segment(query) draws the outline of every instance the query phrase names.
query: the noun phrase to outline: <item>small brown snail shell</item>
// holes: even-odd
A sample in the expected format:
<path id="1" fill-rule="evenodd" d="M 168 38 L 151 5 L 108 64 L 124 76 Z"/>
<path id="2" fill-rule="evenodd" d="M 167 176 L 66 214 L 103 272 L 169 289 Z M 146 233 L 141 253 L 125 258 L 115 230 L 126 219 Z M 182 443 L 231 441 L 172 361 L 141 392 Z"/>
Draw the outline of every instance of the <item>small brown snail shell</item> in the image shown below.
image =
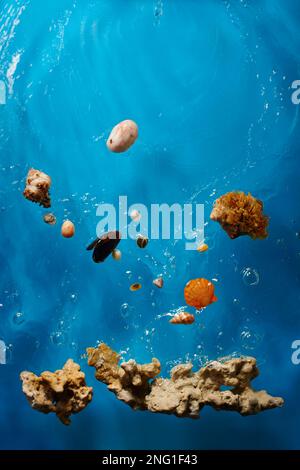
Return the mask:
<path id="1" fill-rule="evenodd" d="M 149 241 L 148 238 L 142 235 L 140 235 L 138 236 L 136 241 L 138 246 L 143 249 L 144 248 L 147 246 Z"/>
<path id="2" fill-rule="evenodd" d="M 190 324 L 194 323 L 195 319 L 194 315 L 187 312 L 179 312 L 181 313 L 177 313 L 170 321 L 170 323 L 175 324 Z"/>

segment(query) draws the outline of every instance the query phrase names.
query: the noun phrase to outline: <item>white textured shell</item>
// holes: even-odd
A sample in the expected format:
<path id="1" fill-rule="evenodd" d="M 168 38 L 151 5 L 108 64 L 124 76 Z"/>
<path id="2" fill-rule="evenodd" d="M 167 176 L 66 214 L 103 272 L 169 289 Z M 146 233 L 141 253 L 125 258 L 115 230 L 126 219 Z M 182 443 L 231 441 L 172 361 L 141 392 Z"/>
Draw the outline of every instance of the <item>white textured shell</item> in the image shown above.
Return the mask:
<path id="1" fill-rule="evenodd" d="M 127 150 L 133 145 L 136 140 L 138 136 L 138 126 L 134 121 L 130 120 L 124 120 L 118 124 L 113 128 L 107 141 L 107 146 L 110 151 L 117 153 L 125 152 Z"/>

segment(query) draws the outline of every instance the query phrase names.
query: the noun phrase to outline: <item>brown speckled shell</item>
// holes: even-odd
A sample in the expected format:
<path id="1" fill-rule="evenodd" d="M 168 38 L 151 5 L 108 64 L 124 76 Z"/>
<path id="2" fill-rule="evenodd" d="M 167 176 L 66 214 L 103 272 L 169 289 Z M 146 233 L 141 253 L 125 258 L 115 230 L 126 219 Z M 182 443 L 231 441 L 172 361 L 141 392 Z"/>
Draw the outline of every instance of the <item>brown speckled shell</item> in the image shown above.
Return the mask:
<path id="1" fill-rule="evenodd" d="M 181 312 L 177 314 L 170 320 L 170 323 L 175 324 L 190 324 L 194 323 L 195 319 L 194 315 L 191 314 L 187 312 Z"/>

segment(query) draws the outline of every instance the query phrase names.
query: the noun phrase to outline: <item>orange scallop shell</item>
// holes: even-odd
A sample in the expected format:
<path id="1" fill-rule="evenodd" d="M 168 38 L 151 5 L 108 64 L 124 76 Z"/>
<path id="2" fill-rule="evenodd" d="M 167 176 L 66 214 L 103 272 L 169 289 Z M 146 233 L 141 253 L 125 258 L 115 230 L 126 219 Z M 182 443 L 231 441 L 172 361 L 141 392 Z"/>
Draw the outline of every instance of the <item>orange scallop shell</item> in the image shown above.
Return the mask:
<path id="1" fill-rule="evenodd" d="M 203 308 L 217 300 L 217 298 L 214 294 L 214 286 L 211 281 L 202 278 L 198 278 L 190 281 L 186 284 L 184 291 L 184 296 L 187 304 L 194 307 L 198 309 Z"/>
<path id="2" fill-rule="evenodd" d="M 175 324 L 190 324 L 194 323 L 195 319 L 194 315 L 191 314 L 187 312 L 181 312 L 174 315 L 174 316 L 170 321 L 170 323 Z"/>

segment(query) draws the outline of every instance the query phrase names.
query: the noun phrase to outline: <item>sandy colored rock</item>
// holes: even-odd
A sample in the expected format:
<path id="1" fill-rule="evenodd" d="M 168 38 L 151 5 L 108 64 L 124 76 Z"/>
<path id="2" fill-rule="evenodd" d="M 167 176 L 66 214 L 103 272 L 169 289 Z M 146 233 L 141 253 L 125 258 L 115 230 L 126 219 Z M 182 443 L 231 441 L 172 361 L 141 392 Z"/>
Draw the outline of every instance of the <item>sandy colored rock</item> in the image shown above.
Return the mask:
<path id="1" fill-rule="evenodd" d="M 180 364 L 172 369 L 170 378 L 156 378 L 160 371 L 160 362 L 154 358 L 150 364 L 141 365 L 132 360 L 119 365 L 119 355 L 103 343 L 96 348 L 87 348 L 88 358 L 88 364 L 95 367 L 96 371 L 95 375 L 98 380 L 105 383 L 111 391 L 115 393 L 118 399 L 122 400 L 134 409 L 147 410 L 153 412 L 173 414 L 179 417 L 197 418 L 202 408 L 207 405 L 219 410 L 227 410 L 236 411 L 243 415 L 255 414 L 265 410 L 282 406 L 284 402 L 282 398 L 270 396 L 266 391 L 256 391 L 251 387 L 251 382 L 259 373 L 255 358 L 245 357 L 231 359 L 225 362 L 214 361 L 193 374 L 192 369 L 192 364 Z M 222 386 L 230 388 L 222 391 Z"/>
<path id="2" fill-rule="evenodd" d="M 123 363 L 119 366 L 120 356 L 104 343 L 102 343 L 96 348 L 87 348 L 88 358 L 88 364 L 96 369 L 95 375 L 96 379 L 106 384 L 110 390 L 114 392 L 120 400 L 125 402 L 135 409 L 146 409 L 146 396 L 150 393 L 151 389 L 150 380 L 157 376 L 160 372 L 160 362 L 154 358 L 150 364 L 139 365 L 133 360 Z"/>
<path id="3" fill-rule="evenodd" d="M 38 170 L 34 169 L 30 169 L 27 176 L 25 189 L 23 193 L 25 198 L 33 202 L 38 203 L 42 206 L 46 208 L 51 207 L 51 202 L 49 192 L 51 185 L 51 178 L 46 174 Z"/>
<path id="4" fill-rule="evenodd" d="M 54 214 L 52 213 L 48 213 L 43 216 L 43 218 L 44 222 L 49 225 L 55 225 L 56 223 L 56 218 Z"/>
<path id="5" fill-rule="evenodd" d="M 268 217 L 263 214 L 263 203 L 259 200 L 253 197 L 250 193 L 247 195 L 242 192 L 229 192 L 216 200 L 215 204 L 210 216 L 212 220 L 219 222 L 222 227 L 230 237 L 233 239 L 243 235 L 248 235 L 253 239 L 265 239 L 268 235 L 267 229 L 269 221 Z"/>
<path id="6" fill-rule="evenodd" d="M 32 408 L 47 414 L 52 412 L 56 414 L 63 424 L 67 425 L 71 423 L 70 416 L 81 411 L 89 404 L 92 399 L 93 391 L 92 387 L 86 386 L 85 379 L 85 374 L 80 370 L 80 366 L 70 359 L 69 359 L 64 366 L 62 370 L 57 370 L 55 373 L 46 371 L 39 376 L 35 375 L 34 373 L 25 371 L 19 375 L 23 383 L 22 388 Z"/>

